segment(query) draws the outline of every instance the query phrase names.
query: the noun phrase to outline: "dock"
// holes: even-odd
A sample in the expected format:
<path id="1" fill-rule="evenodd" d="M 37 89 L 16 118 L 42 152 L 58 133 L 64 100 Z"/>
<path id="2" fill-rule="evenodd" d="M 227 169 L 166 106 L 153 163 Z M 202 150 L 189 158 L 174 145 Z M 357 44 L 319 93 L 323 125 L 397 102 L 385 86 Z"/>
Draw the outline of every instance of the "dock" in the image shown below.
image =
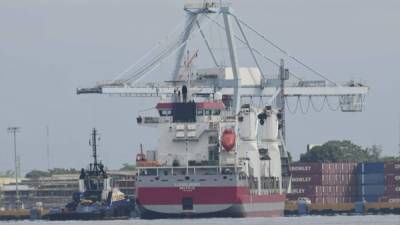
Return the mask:
<path id="1" fill-rule="evenodd" d="M 376 214 L 393 214 L 400 215 L 400 202 L 369 202 L 341 203 L 321 204 L 315 203 L 307 204 L 303 203 L 299 203 L 292 201 L 287 201 L 285 204 L 285 216 L 290 216 L 313 215 L 351 215 L 355 214 L 359 215 Z"/>

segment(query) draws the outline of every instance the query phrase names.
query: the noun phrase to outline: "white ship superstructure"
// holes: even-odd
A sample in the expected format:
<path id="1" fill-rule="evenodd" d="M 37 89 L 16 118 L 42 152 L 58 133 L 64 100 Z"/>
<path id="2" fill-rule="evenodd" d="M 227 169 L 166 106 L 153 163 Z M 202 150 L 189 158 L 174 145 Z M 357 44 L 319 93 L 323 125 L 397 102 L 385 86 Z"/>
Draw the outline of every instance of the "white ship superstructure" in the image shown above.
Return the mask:
<path id="1" fill-rule="evenodd" d="M 246 104 L 242 105 L 237 116 L 225 105 L 230 105 L 231 98 L 217 93 L 210 98 L 187 96 L 191 88 L 185 83 L 181 88 L 177 88 L 169 101 L 156 104 L 159 117 L 150 117 L 142 116 L 138 117 L 138 124 L 156 126 L 161 133 L 156 147 L 158 167 L 140 167 L 137 183 L 137 202 L 143 218 L 196 216 L 279 216 L 283 214 L 284 192 L 282 185 L 281 144 L 279 137 L 281 111 L 270 106 L 262 107 L 257 107 Z M 251 75 L 244 72 L 251 71 L 258 73 L 257 69 L 243 68 L 242 77 L 250 77 L 250 82 L 255 82 Z M 197 78 L 203 79 L 217 70 L 210 70 Z M 231 80 L 228 73 L 222 77 L 228 77 L 227 81 Z M 229 73 L 229 69 L 220 70 Z M 139 165 L 146 162 L 142 160 Z"/>

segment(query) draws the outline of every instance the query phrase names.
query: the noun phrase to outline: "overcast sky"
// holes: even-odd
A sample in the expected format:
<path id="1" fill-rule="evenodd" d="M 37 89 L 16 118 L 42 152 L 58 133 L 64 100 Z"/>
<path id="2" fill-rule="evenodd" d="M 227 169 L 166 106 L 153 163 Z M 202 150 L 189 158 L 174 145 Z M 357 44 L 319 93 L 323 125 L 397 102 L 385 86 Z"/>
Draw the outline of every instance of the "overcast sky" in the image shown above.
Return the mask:
<path id="1" fill-rule="evenodd" d="M 7 126 L 21 126 L 17 145 L 23 172 L 34 168 L 47 169 L 46 144 L 46 125 L 50 131 L 50 167 L 86 167 L 90 153 L 88 142 L 91 127 L 96 126 L 101 134 L 100 157 L 109 168 L 119 168 L 122 163 L 133 163 L 141 142 L 147 148 L 154 148 L 158 136 L 154 129 L 137 127 L 135 121 L 138 111 L 154 106 L 156 99 L 121 98 L 96 95 L 78 96 L 74 93 L 77 87 L 91 86 L 98 81 L 109 80 L 135 61 L 184 19 L 183 0 L 150 0 L 142 1 L 120 0 L 111 1 L 97 0 L 1 0 L 0 5 L 0 170 L 13 169 L 12 138 L 7 132 Z M 366 82 L 371 88 L 363 113 L 345 113 L 326 110 L 318 113 L 288 115 L 288 148 L 296 158 L 305 150 L 308 143 L 316 144 L 335 139 L 349 139 L 363 146 L 382 145 L 385 155 L 393 155 L 398 153 L 400 105 L 398 99 L 400 92 L 396 85 L 400 84 L 399 72 L 400 58 L 400 1 L 394 0 L 325 0 L 258 0 L 236 1 L 232 2 L 236 13 L 244 20 L 296 56 L 304 60 L 336 81 L 357 80 Z M 162 66 L 157 72 L 161 80 L 167 80 L 171 71 Z M 276 68 L 267 67 L 269 74 L 276 73 Z"/>

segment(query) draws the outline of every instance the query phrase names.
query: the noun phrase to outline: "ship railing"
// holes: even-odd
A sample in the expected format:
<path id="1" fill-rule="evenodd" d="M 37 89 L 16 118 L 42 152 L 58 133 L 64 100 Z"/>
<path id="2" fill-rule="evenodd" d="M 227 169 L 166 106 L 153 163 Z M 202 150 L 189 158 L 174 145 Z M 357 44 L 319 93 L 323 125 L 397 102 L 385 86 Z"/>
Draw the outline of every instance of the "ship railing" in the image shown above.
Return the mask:
<path id="1" fill-rule="evenodd" d="M 278 189 L 261 189 L 260 191 L 257 189 L 250 189 L 250 194 L 253 195 L 268 195 L 280 193 L 280 190 Z"/>
<path id="2" fill-rule="evenodd" d="M 238 174 L 238 171 L 241 171 L 241 167 L 229 166 L 191 166 L 187 167 L 144 167 L 138 168 L 138 176 L 165 176 L 172 175 L 176 176 L 181 175 L 226 175 Z"/>

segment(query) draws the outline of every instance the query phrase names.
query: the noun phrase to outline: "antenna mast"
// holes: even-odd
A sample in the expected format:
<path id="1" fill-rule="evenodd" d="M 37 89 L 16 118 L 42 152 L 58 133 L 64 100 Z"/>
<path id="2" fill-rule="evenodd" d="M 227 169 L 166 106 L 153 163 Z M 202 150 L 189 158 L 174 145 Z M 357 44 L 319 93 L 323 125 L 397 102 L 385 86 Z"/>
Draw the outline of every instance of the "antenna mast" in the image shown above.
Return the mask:
<path id="1" fill-rule="evenodd" d="M 94 162 L 94 167 L 97 167 L 97 142 L 96 144 L 97 140 L 97 132 L 96 128 L 93 128 L 92 133 L 92 138 L 91 143 L 93 156 Z"/>
<path id="2" fill-rule="evenodd" d="M 400 116 L 399 116 L 398 131 L 398 155 L 400 158 Z"/>
<path id="3" fill-rule="evenodd" d="M 50 127 L 46 126 L 46 148 L 47 164 L 47 168 L 49 172 L 50 170 L 50 154 L 49 139 L 49 128 Z"/>

